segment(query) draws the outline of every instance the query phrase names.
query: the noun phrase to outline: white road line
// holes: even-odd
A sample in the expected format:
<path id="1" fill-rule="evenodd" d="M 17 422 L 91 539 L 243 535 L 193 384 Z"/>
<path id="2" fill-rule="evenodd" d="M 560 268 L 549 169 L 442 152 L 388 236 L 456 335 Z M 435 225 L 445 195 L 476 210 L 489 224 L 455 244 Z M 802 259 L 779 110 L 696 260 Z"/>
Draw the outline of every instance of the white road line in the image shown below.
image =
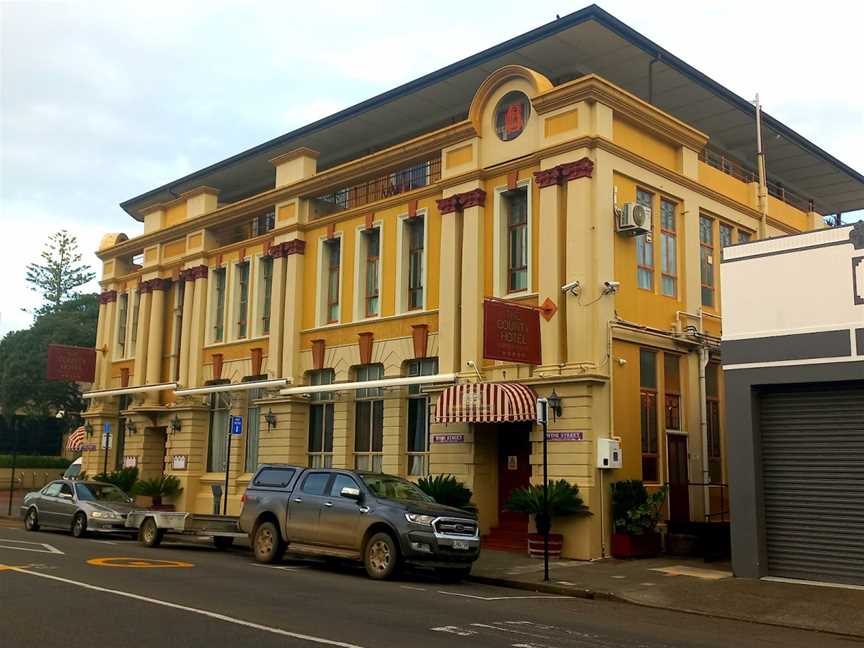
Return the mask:
<path id="1" fill-rule="evenodd" d="M 123 591 L 97 586 L 47 574 L 29 571 L 18 567 L 12 567 L 8 569 L 23 574 L 57 581 L 76 586 L 81 588 L 110 594 L 196 614 L 221 621 L 265 632 L 309 642 L 342 648 L 365 648 L 356 644 L 336 641 L 314 636 L 297 633 L 240 619 L 209 611 L 160 600 Z"/>
<path id="2" fill-rule="evenodd" d="M 275 565 L 262 564 L 260 563 L 254 562 L 249 565 L 265 568 L 283 571 L 289 572 L 293 572 L 297 571 L 300 567 L 294 567 Z"/>
<path id="3" fill-rule="evenodd" d="M 415 591 L 428 591 L 424 588 L 409 586 L 403 586 L 405 585 L 399 587 L 403 589 Z"/>
<path id="4" fill-rule="evenodd" d="M 116 545 L 117 543 L 112 541 L 102 540 L 90 539 L 90 541 L 96 543 L 101 544 L 112 545 Z"/>
<path id="5" fill-rule="evenodd" d="M 64 552 L 50 544 L 19 540 L 9 539 L 0 539 L 0 549 L 7 549 L 27 551 L 42 553 L 65 555 Z M 11 546 L 1 543 L 10 543 L 28 545 L 29 547 Z M 34 546 L 40 548 L 33 548 Z"/>
<path id="6" fill-rule="evenodd" d="M 544 595 L 507 596 L 489 597 L 453 592 L 439 591 L 437 593 L 444 595 L 455 596 L 486 601 L 513 600 L 538 599 L 569 599 L 572 597 L 566 596 Z"/>
<path id="7" fill-rule="evenodd" d="M 434 627 L 430 629 L 433 631 L 442 632 L 446 633 L 453 634 L 460 636 L 470 636 L 478 634 L 473 631 L 461 628 L 457 626 L 442 626 L 440 627 Z"/>

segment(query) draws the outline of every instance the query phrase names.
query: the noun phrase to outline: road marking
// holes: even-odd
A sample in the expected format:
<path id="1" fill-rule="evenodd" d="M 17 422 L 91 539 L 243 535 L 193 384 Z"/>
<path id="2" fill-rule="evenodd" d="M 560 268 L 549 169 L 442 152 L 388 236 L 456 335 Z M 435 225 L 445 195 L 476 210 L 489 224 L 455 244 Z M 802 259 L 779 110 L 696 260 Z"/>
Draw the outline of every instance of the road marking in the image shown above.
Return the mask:
<path id="1" fill-rule="evenodd" d="M 297 571 L 298 567 L 294 567 L 275 565 L 270 565 L 253 562 L 249 565 L 265 568 L 283 571 L 289 572 L 293 572 Z"/>
<path id="2" fill-rule="evenodd" d="M 118 543 L 112 541 L 102 540 L 90 539 L 90 541 L 95 543 L 102 544 L 111 545 L 115 545 Z"/>
<path id="3" fill-rule="evenodd" d="M 428 591 L 424 588 L 409 586 L 403 586 L 405 585 L 399 587 L 403 589 L 415 591 Z"/>
<path id="4" fill-rule="evenodd" d="M 649 569 L 652 571 L 664 573 L 671 576 L 689 576 L 707 580 L 718 580 L 733 577 L 732 572 L 726 571 L 701 568 L 683 565 L 673 565 L 673 566 L 653 568 Z"/>
<path id="5" fill-rule="evenodd" d="M 19 540 L 9 539 L 0 539 L 0 548 L 5 549 L 28 551 L 40 553 L 44 553 L 64 555 L 64 552 L 49 544 Z M 10 543 L 28 545 L 32 545 L 28 547 L 12 546 L 1 543 Z M 33 546 L 38 547 L 40 548 L 33 548 Z"/>
<path id="6" fill-rule="evenodd" d="M 486 601 L 513 600 L 538 599 L 569 599 L 572 597 L 566 596 L 544 595 L 507 596 L 489 597 L 454 592 L 438 591 L 438 593 L 444 595 L 455 596 Z"/>
<path id="7" fill-rule="evenodd" d="M 460 636 L 470 636 L 478 634 L 473 631 L 461 628 L 457 626 L 442 626 L 440 627 L 434 627 L 430 629 L 433 631 L 442 632 L 446 633 L 453 634 Z"/>
<path id="8" fill-rule="evenodd" d="M 191 563 L 180 561 L 119 557 L 105 557 L 101 558 L 95 558 L 85 561 L 89 564 L 94 566 L 109 567 L 132 568 L 187 568 L 195 566 Z"/>
<path id="9" fill-rule="evenodd" d="M 65 583 L 89 590 L 101 592 L 196 614 L 217 620 L 257 630 L 304 641 L 342 648 L 365 648 L 359 645 L 331 640 L 325 638 L 288 631 L 283 629 L 264 625 L 197 608 L 182 605 L 127 592 L 98 586 L 47 574 L 34 572 L 18 567 L 12 567 L 11 570 L 18 573 Z"/>

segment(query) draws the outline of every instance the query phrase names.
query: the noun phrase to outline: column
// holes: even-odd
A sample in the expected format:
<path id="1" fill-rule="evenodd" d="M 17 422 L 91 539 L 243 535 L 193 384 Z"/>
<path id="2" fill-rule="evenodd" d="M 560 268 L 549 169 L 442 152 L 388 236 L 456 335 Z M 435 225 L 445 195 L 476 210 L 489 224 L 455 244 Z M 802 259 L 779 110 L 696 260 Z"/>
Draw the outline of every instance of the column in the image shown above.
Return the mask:
<path id="1" fill-rule="evenodd" d="M 552 367 L 562 364 L 564 360 L 564 352 L 565 306 L 568 296 L 561 292 L 561 286 L 565 284 L 563 272 L 564 266 L 561 214 L 563 204 L 560 185 L 562 180 L 559 166 L 534 173 L 535 181 L 540 192 L 538 255 L 541 260 L 539 267 L 539 303 L 542 307 L 548 298 L 557 310 L 547 322 L 545 315 L 540 318 L 542 365 Z"/>
<path id="2" fill-rule="evenodd" d="M 282 342 L 285 283 L 285 261 L 282 244 L 278 244 L 270 248 L 269 253 L 273 260 L 272 265 L 272 273 L 270 307 L 271 314 L 269 332 L 268 355 L 268 363 L 266 371 L 270 379 L 282 377 L 282 356 L 283 346 Z"/>
<path id="3" fill-rule="evenodd" d="M 281 346 L 282 350 L 282 377 L 294 380 L 294 384 L 302 384 L 302 370 L 300 362 L 300 332 L 302 328 L 302 322 L 304 286 L 305 240 L 298 238 L 282 243 L 284 247 L 285 267 L 285 295 L 283 307 L 284 317 Z"/>
<path id="4" fill-rule="evenodd" d="M 479 188 L 459 195 L 459 201 L 463 215 L 463 223 L 461 266 L 461 326 L 459 330 L 461 350 L 461 372 L 467 372 L 467 362 L 473 361 L 479 369 L 482 361 L 483 314 L 482 308 L 484 288 L 483 282 L 484 270 L 484 225 L 486 192 Z M 472 368 L 470 375 L 477 376 Z"/>
<path id="5" fill-rule="evenodd" d="M 165 295 L 171 284 L 170 279 L 151 279 L 151 300 L 147 348 L 145 379 L 146 384 L 155 384 L 161 382 L 161 374 L 163 355 L 163 345 L 165 310 Z M 154 392 L 147 396 L 148 401 L 158 401 L 158 393 Z"/>
<path id="6" fill-rule="evenodd" d="M 113 349 L 112 347 L 117 294 L 116 290 L 110 290 L 100 293 L 99 329 L 96 344 L 97 353 L 96 374 L 94 389 L 106 389 L 110 386 L 111 360 Z"/>
<path id="7" fill-rule="evenodd" d="M 560 165 L 563 182 L 567 183 L 565 251 L 566 262 L 564 283 L 579 281 L 582 287 L 582 301 L 587 303 L 597 298 L 600 289 L 594 267 L 592 222 L 591 177 L 594 163 L 584 157 L 581 161 Z M 567 364 L 594 362 L 593 351 L 595 333 L 593 325 L 592 306 L 580 306 L 578 297 L 567 297 L 566 302 L 567 342 Z"/>
<path id="8" fill-rule="evenodd" d="M 138 322 L 137 323 L 135 356 L 133 378 L 133 385 L 140 385 L 145 384 L 146 366 L 146 361 L 148 350 L 148 342 L 149 324 L 151 305 L 151 284 L 148 280 L 140 283 L 138 288 L 139 296 Z"/>
<path id="9" fill-rule="evenodd" d="M 203 346 L 205 342 L 206 313 L 207 305 L 208 275 L 208 266 L 201 265 L 191 269 L 194 285 L 193 306 L 189 338 L 188 387 L 201 386 L 202 376 Z"/>
<path id="10" fill-rule="evenodd" d="M 436 201 L 441 218 L 441 231 L 439 277 L 439 369 L 441 373 L 454 373 L 459 371 L 459 311 L 461 280 L 460 265 L 461 233 L 458 197 L 452 196 Z"/>
<path id="11" fill-rule="evenodd" d="M 178 363 L 179 361 L 179 381 L 181 386 L 188 387 L 190 344 L 191 340 L 190 335 L 192 328 L 193 306 L 195 283 L 189 271 L 182 271 L 179 280 L 183 282 L 184 297 L 183 298 L 183 308 L 181 318 L 180 345 Z"/>

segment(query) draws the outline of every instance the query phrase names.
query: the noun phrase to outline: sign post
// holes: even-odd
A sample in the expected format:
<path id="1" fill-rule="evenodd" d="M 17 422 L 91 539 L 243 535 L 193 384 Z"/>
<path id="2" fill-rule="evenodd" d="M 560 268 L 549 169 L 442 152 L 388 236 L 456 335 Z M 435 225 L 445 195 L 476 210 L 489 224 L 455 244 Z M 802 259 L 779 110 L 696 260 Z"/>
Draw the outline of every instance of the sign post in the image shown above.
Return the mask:
<path id="1" fill-rule="evenodd" d="M 229 426 L 226 443 L 227 443 L 225 471 L 225 481 L 223 505 L 222 515 L 227 515 L 228 492 L 229 484 L 229 476 L 232 440 L 233 436 L 242 434 L 243 422 L 242 416 L 229 416 Z"/>
<path id="2" fill-rule="evenodd" d="M 111 438 L 110 423 L 103 423 L 102 440 L 102 448 L 104 452 L 103 474 L 107 476 L 108 458 L 108 453 L 111 443 Z"/>
<path id="3" fill-rule="evenodd" d="M 548 439 L 548 434 L 547 430 L 548 422 L 548 414 L 549 404 L 547 398 L 538 398 L 537 403 L 537 422 L 542 424 L 543 434 L 543 501 L 542 528 L 538 529 L 543 535 L 544 545 L 544 582 L 549 582 L 549 538 L 551 523 L 549 512 L 548 489 L 548 457 L 547 453 Z"/>
<path id="4" fill-rule="evenodd" d="M 19 437 L 20 423 L 15 416 L 10 417 L 12 425 L 15 429 L 14 443 L 13 447 L 9 489 L 8 508 L 7 515 L 11 517 L 12 513 L 13 500 L 13 496 L 15 485 L 15 477 Z"/>

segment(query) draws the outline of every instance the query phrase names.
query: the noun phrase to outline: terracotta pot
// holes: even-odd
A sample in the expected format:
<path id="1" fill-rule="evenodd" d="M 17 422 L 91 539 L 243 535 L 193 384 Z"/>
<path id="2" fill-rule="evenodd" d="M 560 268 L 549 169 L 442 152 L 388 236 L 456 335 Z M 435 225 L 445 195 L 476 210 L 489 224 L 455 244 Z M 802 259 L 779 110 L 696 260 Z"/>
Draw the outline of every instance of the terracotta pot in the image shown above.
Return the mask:
<path id="1" fill-rule="evenodd" d="M 632 535 L 625 533 L 616 532 L 612 534 L 611 541 L 611 553 L 613 557 L 620 558 L 629 558 L 652 557 L 658 555 L 661 550 L 661 541 L 660 534 L 655 531 L 639 535 Z"/>
<path id="2" fill-rule="evenodd" d="M 533 533 L 528 535 L 528 552 L 530 557 L 535 558 L 543 558 L 544 554 L 544 535 Z M 560 558 L 563 545 L 563 534 L 549 533 L 549 554 L 550 558 Z"/>

